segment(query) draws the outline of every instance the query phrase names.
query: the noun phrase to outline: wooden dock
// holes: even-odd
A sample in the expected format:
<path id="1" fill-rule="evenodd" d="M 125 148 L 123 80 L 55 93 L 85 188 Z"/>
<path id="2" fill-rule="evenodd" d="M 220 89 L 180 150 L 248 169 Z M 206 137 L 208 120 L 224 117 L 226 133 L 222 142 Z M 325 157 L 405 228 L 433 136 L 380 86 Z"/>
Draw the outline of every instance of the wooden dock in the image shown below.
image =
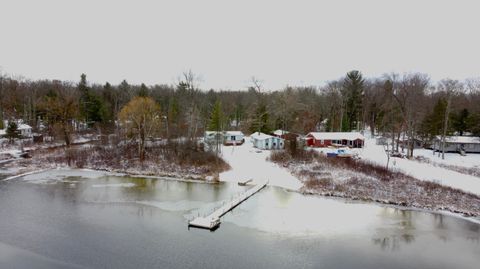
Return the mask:
<path id="1" fill-rule="evenodd" d="M 220 224 L 220 218 L 227 213 L 247 199 L 262 189 L 268 184 L 268 180 L 258 184 L 237 196 L 219 208 L 215 210 L 210 214 L 202 217 L 198 217 L 188 222 L 189 227 L 194 227 L 212 230 L 216 229 Z"/>
<path id="2" fill-rule="evenodd" d="M 253 179 L 248 179 L 240 181 L 238 183 L 239 186 L 245 186 L 249 183 L 253 181 Z"/>

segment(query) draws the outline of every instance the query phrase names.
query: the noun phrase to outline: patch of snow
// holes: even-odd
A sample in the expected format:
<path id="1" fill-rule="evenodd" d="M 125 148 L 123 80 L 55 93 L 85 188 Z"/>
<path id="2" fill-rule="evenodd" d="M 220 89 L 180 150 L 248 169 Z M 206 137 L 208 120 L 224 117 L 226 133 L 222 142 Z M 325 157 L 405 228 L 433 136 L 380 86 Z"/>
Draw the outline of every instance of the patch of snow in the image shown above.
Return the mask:
<path id="1" fill-rule="evenodd" d="M 413 160 L 398 158 L 390 158 L 390 162 L 389 167 L 405 173 L 417 179 L 431 181 L 465 191 L 480 195 L 480 178 L 473 176 L 464 174 L 441 167 L 436 166 L 430 163 L 423 163 Z M 367 139 L 365 142 L 365 147 L 362 149 L 354 149 L 362 158 L 378 164 L 387 166 L 387 158 L 383 146 L 375 144 L 375 139 Z M 419 150 L 420 154 L 425 151 Z M 473 154 L 469 154 L 468 158 Z"/>
<path id="2" fill-rule="evenodd" d="M 4 181 L 12 180 L 13 179 L 24 177 L 31 175 L 38 174 L 46 171 L 46 169 L 41 169 L 43 170 L 39 170 L 25 173 L 9 177 L 4 179 Z"/>
<path id="3" fill-rule="evenodd" d="M 445 159 L 440 158 L 437 151 L 434 155 L 433 150 L 423 149 L 417 149 L 413 151 L 415 157 L 422 157 L 429 160 L 430 162 L 439 163 L 447 165 L 452 165 L 469 168 L 480 168 L 480 154 L 471 153 L 467 153 L 467 155 L 463 156 L 457 153 L 445 153 Z"/>
<path id="4" fill-rule="evenodd" d="M 269 180 L 269 185 L 277 186 L 292 190 L 297 190 L 301 188 L 303 184 L 285 168 L 266 160 L 270 155 L 271 150 L 259 150 L 253 147 L 251 140 L 246 138 L 246 142 L 240 146 L 222 146 L 222 158 L 231 165 L 231 170 L 224 172 L 220 174 L 220 181 L 235 182 L 252 179 L 256 184 L 265 180 Z"/>
<path id="5" fill-rule="evenodd" d="M 20 158 L 20 156 L 22 152 L 21 150 L 17 149 L 9 149 L 5 150 L 1 150 L 0 153 L 1 154 L 9 155 L 13 157 L 14 158 Z"/>
<path id="6" fill-rule="evenodd" d="M 5 180 L 15 179 L 13 178 L 19 178 L 24 181 L 41 184 L 50 183 L 60 182 L 65 180 L 69 177 L 79 177 L 92 179 L 101 177 L 107 175 L 107 172 L 88 170 L 90 169 L 64 169 L 58 168 L 60 169 L 48 169 L 37 171 L 30 172 L 9 178 Z"/>

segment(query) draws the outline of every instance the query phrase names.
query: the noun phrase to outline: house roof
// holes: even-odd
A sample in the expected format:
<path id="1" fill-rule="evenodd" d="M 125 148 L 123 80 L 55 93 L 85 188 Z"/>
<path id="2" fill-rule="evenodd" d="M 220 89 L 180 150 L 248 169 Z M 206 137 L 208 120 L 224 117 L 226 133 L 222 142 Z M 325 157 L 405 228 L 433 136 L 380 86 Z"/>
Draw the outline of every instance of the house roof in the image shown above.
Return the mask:
<path id="1" fill-rule="evenodd" d="M 225 134 L 227 135 L 240 136 L 244 136 L 244 134 L 240 131 L 226 131 Z"/>
<path id="2" fill-rule="evenodd" d="M 308 136 L 312 136 L 317 140 L 355 140 L 359 139 L 361 140 L 365 140 L 364 136 L 358 132 L 311 132 L 306 135 Z"/>
<path id="3" fill-rule="evenodd" d="M 22 130 L 28 130 L 30 129 L 31 131 L 32 127 L 30 125 L 21 123 L 17 125 L 17 130 L 21 131 Z M 0 135 L 6 135 L 6 132 L 7 128 L 3 128 L 5 129 L 0 129 Z M 6 120 L 5 122 L 7 122 Z"/>
<path id="4" fill-rule="evenodd" d="M 32 129 L 32 127 L 26 124 L 19 124 L 17 128 L 18 130 L 31 129 Z"/>
<path id="5" fill-rule="evenodd" d="M 271 138 L 275 138 L 280 139 L 282 138 L 279 138 L 266 134 L 260 132 L 256 132 L 251 135 L 251 138 L 258 140 L 263 140 Z"/>
<path id="6" fill-rule="evenodd" d="M 273 133 L 274 135 L 279 136 L 284 135 L 289 133 L 289 132 L 284 130 L 278 129 L 279 130 L 275 130 Z"/>
<path id="7" fill-rule="evenodd" d="M 444 140 L 448 143 L 469 144 L 480 144 L 480 137 L 468 136 L 446 136 Z M 441 136 L 437 136 L 436 139 L 440 140 L 442 139 Z"/>
<path id="8" fill-rule="evenodd" d="M 222 132 L 212 131 L 205 131 L 205 135 L 207 136 L 214 135 Z"/>

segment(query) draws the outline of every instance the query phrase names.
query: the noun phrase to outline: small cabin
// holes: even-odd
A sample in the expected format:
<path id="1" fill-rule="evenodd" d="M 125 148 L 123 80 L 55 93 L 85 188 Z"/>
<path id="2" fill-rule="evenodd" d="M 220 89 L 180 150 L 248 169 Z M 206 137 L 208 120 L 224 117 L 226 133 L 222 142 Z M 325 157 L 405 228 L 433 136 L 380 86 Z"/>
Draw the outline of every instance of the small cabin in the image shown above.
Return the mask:
<path id="1" fill-rule="evenodd" d="M 17 124 L 17 130 L 21 137 L 26 138 L 31 138 L 33 135 L 32 131 L 32 127 L 30 125 L 22 123 L 22 120 L 16 120 Z M 6 131 L 8 126 L 8 121 L 6 120 L 5 119 L 4 124 L 5 128 L 0 130 L 0 134 L 1 136 L 6 135 Z"/>
<path id="2" fill-rule="evenodd" d="M 251 140 L 253 144 L 253 146 L 259 149 L 265 150 L 278 149 L 283 149 L 284 147 L 285 140 L 282 138 L 273 136 L 259 132 L 255 133 L 251 135 Z"/>
<path id="3" fill-rule="evenodd" d="M 204 135 L 204 142 L 209 143 L 209 144 L 218 142 L 225 145 L 240 145 L 244 143 L 244 134 L 240 131 L 227 131 L 223 132 L 219 131 L 206 131 Z"/>
<path id="4" fill-rule="evenodd" d="M 32 131 L 32 127 L 29 125 L 25 124 L 21 123 L 23 124 L 19 124 L 17 129 L 22 137 L 27 137 L 29 138 L 33 136 Z"/>
<path id="5" fill-rule="evenodd" d="M 245 142 L 244 138 L 244 134 L 240 131 L 225 131 L 223 137 L 224 137 L 223 142 L 224 145 L 241 145 Z"/>
<path id="6" fill-rule="evenodd" d="M 358 132 L 311 132 L 306 135 L 305 139 L 306 141 L 306 145 L 312 147 L 318 147 L 339 146 L 337 147 L 346 146 L 352 148 L 363 148 L 365 140 L 364 136 Z"/>

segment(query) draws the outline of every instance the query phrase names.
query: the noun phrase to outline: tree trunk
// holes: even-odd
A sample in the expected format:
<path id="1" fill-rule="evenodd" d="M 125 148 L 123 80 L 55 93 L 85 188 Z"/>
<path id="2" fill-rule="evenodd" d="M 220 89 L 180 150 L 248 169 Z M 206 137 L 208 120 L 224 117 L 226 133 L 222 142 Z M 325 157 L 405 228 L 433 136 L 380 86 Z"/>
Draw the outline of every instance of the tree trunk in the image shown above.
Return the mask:
<path id="1" fill-rule="evenodd" d="M 447 105 L 445 111 L 444 119 L 444 123 L 442 137 L 442 158 L 444 161 L 445 157 L 445 145 L 446 135 L 448 127 L 448 123 L 450 104 L 451 100 L 450 95 L 447 100 Z"/>
<path id="2" fill-rule="evenodd" d="M 68 130 L 68 122 L 64 122 L 63 124 L 62 122 L 62 126 L 64 137 L 65 143 L 67 148 L 70 147 L 71 143 L 70 136 Z"/>
<path id="3" fill-rule="evenodd" d="M 140 131 L 139 151 L 140 161 L 142 161 L 143 162 L 145 158 L 145 135 L 143 127 Z"/>

